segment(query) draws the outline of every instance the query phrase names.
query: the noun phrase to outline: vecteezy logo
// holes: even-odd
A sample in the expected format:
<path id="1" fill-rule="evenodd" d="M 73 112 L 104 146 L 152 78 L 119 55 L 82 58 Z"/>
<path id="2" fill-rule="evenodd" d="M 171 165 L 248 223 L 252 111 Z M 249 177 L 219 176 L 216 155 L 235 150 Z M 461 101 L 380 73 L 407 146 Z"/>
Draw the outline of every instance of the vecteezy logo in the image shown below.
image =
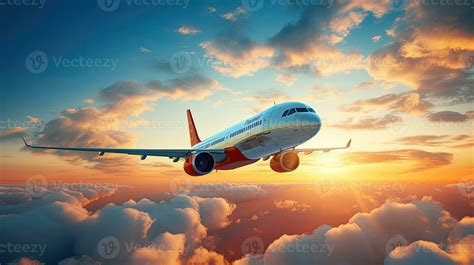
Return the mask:
<path id="1" fill-rule="evenodd" d="M 32 51 L 25 59 L 25 65 L 28 71 L 35 74 L 45 71 L 48 65 L 48 58 L 45 52 L 41 51 Z"/>
<path id="2" fill-rule="evenodd" d="M 474 199 L 474 175 L 468 175 L 463 177 L 462 177 L 459 182 L 456 186 L 459 193 L 463 196 L 469 199 Z"/>
<path id="3" fill-rule="evenodd" d="M 192 57 L 190 52 L 186 52 L 182 51 L 181 52 L 177 52 L 172 55 L 169 61 L 169 64 L 172 71 L 176 73 L 181 74 L 188 72 L 191 69 L 192 65 Z"/>
<path id="4" fill-rule="evenodd" d="M 397 235 L 388 241 L 387 241 L 385 249 L 387 254 L 390 254 L 395 248 L 408 245 L 408 241 L 402 236 L 401 235 Z"/>
<path id="5" fill-rule="evenodd" d="M 334 181 L 325 180 L 321 180 L 313 183 L 314 189 L 317 194 L 321 196 L 331 191 L 331 189 L 335 188 L 335 184 Z"/>
<path id="6" fill-rule="evenodd" d="M 389 118 L 391 122 L 386 128 L 388 133 L 394 135 L 398 136 L 403 134 L 408 128 L 408 126 L 405 122 L 400 114 L 396 112 L 393 112 L 389 114 L 388 113 L 387 118 Z"/>
<path id="7" fill-rule="evenodd" d="M 97 5 L 98 3 L 99 8 L 106 12 L 110 12 L 114 11 L 118 8 L 120 4 L 120 0 L 97 0 Z"/>
<path id="8" fill-rule="evenodd" d="M 187 194 L 192 190 L 193 186 L 192 182 L 188 178 L 184 177 L 176 177 L 172 179 L 171 178 L 169 185 L 171 194 L 174 195 Z"/>
<path id="9" fill-rule="evenodd" d="M 249 238 L 248 238 L 243 242 L 241 246 L 241 250 L 243 255 L 262 255 L 264 251 L 264 244 L 262 238 L 258 237 L 251 237 Z"/>
<path id="10" fill-rule="evenodd" d="M 30 177 L 25 184 L 25 189 L 28 194 L 33 197 L 36 198 L 44 196 L 47 191 L 47 180 L 45 176 L 41 175 L 37 175 Z"/>
<path id="11" fill-rule="evenodd" d="M 98 242 L 97 247 L 98 252 L 101 257 L 105 259 L 113 259 L 117 257 L 120 251 L 120 246 L 119 242 L 117 238 L 113 236 L 109 236 L 104 238 Z"/>
<path id="12" fill-rule="evenodd" d="M 392 0 L 392 9 L 398 11 L 400 11 L 404 9 L 406 5 L 407 1 L 408 0 Z"/>
<path id="13" fill-rule="evenodd" d="M 255 12 L 259 10 L 263 7 L 264 1 L 265 0 L 241 0 L 242 5 L 247 11 L 251 12 Z"/>

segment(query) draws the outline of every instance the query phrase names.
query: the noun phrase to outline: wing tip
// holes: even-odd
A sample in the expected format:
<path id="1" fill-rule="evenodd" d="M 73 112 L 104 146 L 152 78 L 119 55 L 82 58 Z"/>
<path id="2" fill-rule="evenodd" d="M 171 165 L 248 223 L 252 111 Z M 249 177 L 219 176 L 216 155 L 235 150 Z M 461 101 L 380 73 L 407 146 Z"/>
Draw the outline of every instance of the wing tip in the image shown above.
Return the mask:
<path id="1" fill-rule="evenodd" d="M 347 142 L 346 147 L 347 148 L 349 148 L 351 144 L 352 139 L 351 139 Z"/>
<path id="2" fill-rule="evenodd" d="M 25 145 L 25 147 L 30 148 L 31 148 L 31 146 L 24 137 L 25 136 L 21 136 L 22 139 Z"/>

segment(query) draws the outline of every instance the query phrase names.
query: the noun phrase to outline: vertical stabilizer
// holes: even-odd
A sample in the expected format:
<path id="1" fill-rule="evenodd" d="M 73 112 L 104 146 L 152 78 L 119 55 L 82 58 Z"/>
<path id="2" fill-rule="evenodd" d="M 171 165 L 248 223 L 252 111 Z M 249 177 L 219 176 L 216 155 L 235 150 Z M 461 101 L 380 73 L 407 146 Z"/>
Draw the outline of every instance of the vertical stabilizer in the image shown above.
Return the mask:
<path id="1" fill-rule="evenodd" d="M 197 144 L 201 141 L 198 135 L 193 118 L 191 112 L 192 111 L 188 109 L 187 112 L 188 125 L 189 129 L 190 139 L 191 146 L 193 146 Z"/>

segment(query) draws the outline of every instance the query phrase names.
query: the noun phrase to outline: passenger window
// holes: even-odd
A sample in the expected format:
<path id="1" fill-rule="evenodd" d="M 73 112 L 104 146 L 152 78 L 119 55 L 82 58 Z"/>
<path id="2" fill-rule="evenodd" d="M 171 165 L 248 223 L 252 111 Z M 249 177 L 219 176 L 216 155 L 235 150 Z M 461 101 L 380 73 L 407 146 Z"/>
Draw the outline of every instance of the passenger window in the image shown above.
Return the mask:
<path id="1" fill-rule="evenodd" d="M 283 117 L 287 116 L 289 111 L 289 109 L 288 109 L 286 110 L 285 110 L 282 116 Z"/>
<path id="2" fill-rule="evenodd" d="M 291 115 L 297 111 L 293 108 L 294 109 L 290 109 L 288 113 L 288 116 Z"/>

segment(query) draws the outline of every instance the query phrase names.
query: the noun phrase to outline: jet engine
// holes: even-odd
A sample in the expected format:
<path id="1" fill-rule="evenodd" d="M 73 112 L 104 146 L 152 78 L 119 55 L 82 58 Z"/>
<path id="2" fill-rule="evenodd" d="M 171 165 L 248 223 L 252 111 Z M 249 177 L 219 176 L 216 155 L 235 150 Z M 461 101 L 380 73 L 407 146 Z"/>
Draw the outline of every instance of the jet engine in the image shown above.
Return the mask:
<path id="1" fill-rule="evenodd" d="M 295 170 L 299 165 L 299 158 L 296 152 L 290 151 L 286 151 L 288 152 L 283 152 L 279 153 L 272 158 L 270 162 L 270 166 L 274 171 L 279 172 L 290 172 Z"/>
<path id="2" fill-rule="evenodd" d="M 216 164 L 215 159 L 213 155 L 207 152 L 201 152 L 196 154 L 195 154 L 187 158 L 184 164 L 184 171 L 188 174 L 192 176 L 199 176 L 204 175 L 209 173 L 214 169 Z"/>

